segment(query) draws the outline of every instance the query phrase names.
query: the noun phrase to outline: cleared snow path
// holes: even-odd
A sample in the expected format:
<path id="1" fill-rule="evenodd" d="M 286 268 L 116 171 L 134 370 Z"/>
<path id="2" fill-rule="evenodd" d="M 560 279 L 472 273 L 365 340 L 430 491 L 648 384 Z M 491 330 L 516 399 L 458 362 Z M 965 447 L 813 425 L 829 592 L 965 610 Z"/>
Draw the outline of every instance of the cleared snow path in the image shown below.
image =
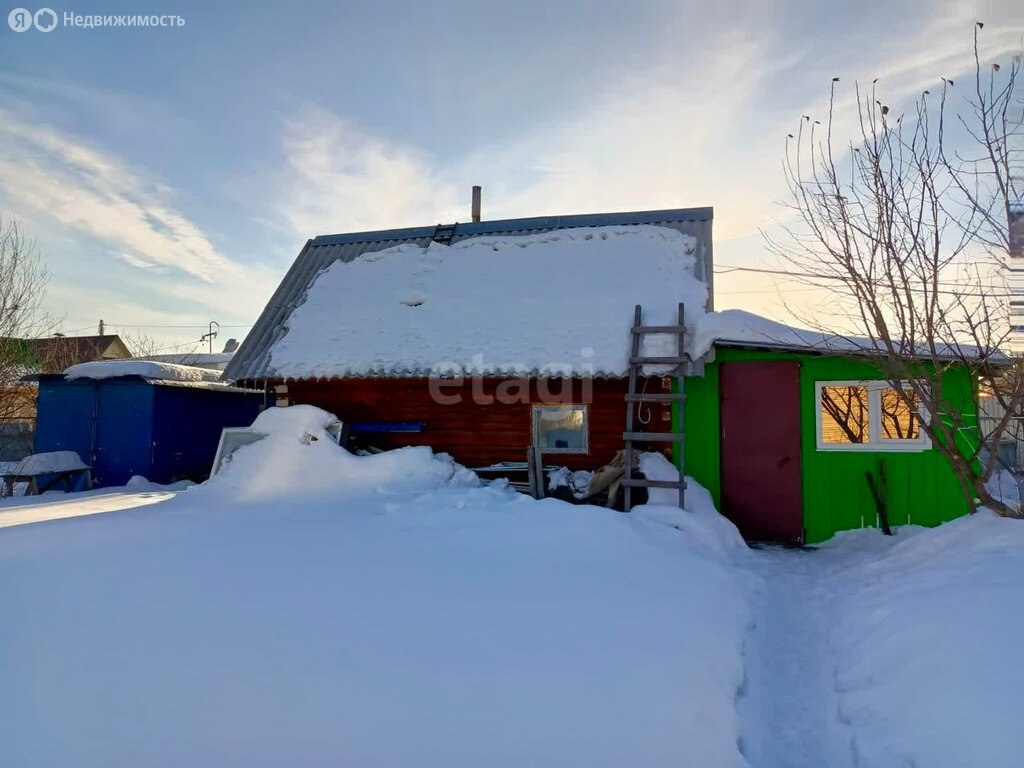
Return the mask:
<path id="1" fill-rule="evenodd" d="M 743 725 L 742 748 L 752 768 L 845 768 L 851 764 L 849 750 L 841 748 L 842 735 L 836 732 L 839 726 L 834 656 L 829 649 L 828 630 L 833 600 L 830 588 L 834 558 L 826 551 L 769 548 L 752 551 L 751 566 L 764 582 L 756 601 L 756 622 L 746 649 L 748 678 L 745 691 L 738 704 Z"/>

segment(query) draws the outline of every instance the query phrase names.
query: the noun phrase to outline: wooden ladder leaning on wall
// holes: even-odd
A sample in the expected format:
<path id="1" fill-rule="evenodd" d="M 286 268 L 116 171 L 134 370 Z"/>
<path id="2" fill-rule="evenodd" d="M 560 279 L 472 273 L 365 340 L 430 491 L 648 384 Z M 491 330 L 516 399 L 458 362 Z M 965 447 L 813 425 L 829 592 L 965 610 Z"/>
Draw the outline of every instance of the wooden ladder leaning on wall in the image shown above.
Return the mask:
<path id="1" fill-rule="evenodd" d="M 678 325 L 644 326 L 642 322 L 642 305 L 636 305 L 631 330 L 628 389 L 626 396 L 626 430 L 623 435 L 625 446 L 625 469 L 622 484 L 624 491 L 624 512 L 629 513 L 632 508 L 632 487 L 678 489 L 678 507 L 684 508 L 686 482 L 682 471 L 678 481 L 653 480 L 633 476 L 634 444 L 649 442 L 677 442 L 682 444 L 684 435 L 682 409 L 680 409 L 680 432 L 635 432 L 634 416 L 637 403 L 684 401 L 683 374 L 687 358 L 685 352 L 684 306 L 681 302 L 678 306 Z M 638 380 L 645 364 L 673 365 L 671 374 L 678 377 L 680 391 L 669 393 L 649 393 L 637 391 Z M 677 355 L 668 357 L 641 357 L 641 340 L 645 334 L 674 334 L 677 338 Z"/>

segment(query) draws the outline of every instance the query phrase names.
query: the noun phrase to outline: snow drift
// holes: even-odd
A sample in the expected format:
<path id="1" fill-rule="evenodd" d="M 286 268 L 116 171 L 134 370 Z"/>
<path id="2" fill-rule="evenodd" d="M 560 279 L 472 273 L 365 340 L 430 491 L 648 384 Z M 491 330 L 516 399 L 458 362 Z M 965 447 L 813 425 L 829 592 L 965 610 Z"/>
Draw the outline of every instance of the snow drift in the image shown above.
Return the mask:
<path id="1" fill-rule="evenodd" d="M 449 483 L 470 485 L 479 483 L 475 475 L 456 463 L 446 454 L 435 454 L 428 446 L 409 447 L 374 455 L 356 456 L 339 446 L 327 431 L 327 426 L 337 420 L 336 416 L 313 406 L 296 405 L 285 408 L 270 408 L 260 414 L 252 425 L 252 430 L 267 435 L 264 439 L 238 449 L 208 484 L 209 489 L 247 500 L 285 496 L 303 496 L 333 492 L 350 494 L 371 491 L 427 490 Z"/>
<path id="2" fill-rule="evenodd" d="M 1009 768 L 1020 765 L 1024 747 L 1024 733 L 1019 726 L 1019 698 L 1024 686 L 1024 668 L 1020 656 L 1019 638 L 1024 634 L 1024 524 L 983 511 L 933 529 L 902 527 L 895 538 L 884 538 L 865 531 L 842 533 L 826 545 L 842 566 L 842 575 L 833 581 L 836 623 L 831 637 L 835 647 L 839 713 L 856 764 L 882 768 L 906 766 L 979 766 Z"/>
<path id="3" fill-rule="evenodd" d="M 744 679 L 743 646 L 751 611 L 747 583 L 730 559 L 662 523 L 601 508 L 530 499 L 499 485 L 466 485 L 457 466 L 422 449 L 356 458 L 320 437 L 329 414 L 310 407 L 267 411 L 255 425 L 270 436 L 240 450 L 216 480 L 144 509 L 8 529 L 0 540 L 0 597 L 6 618 L 0 631 L 0 730 L 4 766 L 58 765 L 341 766 L 647 766 L 707 765 L 743 768 L 735 699 Z"/>

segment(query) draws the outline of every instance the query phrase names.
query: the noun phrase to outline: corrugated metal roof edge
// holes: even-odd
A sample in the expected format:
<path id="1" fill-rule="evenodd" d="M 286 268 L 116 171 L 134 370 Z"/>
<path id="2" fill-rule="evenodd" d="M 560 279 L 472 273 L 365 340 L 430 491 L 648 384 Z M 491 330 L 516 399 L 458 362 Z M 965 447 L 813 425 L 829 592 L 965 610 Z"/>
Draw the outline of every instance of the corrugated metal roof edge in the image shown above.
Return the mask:
<path id="1" fill-rule="evenodd" d="M 272 332 L 275 323 L 279 322 L 281 313 L 284 309 L 288 298 L 294 299 L 294 296 L 288 297 L 288 291 L 294 292 L 299 281 L 297 276 L 301 270 L 309 268 L 304 257 L 311 250 L 313 239 L 307 239 L 299 253 L 291 264 L 255 323 L 226 367 L 221 379 L 226 380 L 241 378 L 232 372 L 245 371 L 252 367 L 254 360 L 261 352 L 259 342 L 268 334 Z"/>
<path id="2" fill-rule="evenodd" d="M 465 237 L 520 230 L 576 228 L 580 227 L 654 224 L 669 221 L 713 221 L 713 207 L 699 207 L 697 208 L 669 209 L 660 210 L 534 217 L 455 223 L 454 236 Z M 438 226 L 434 226 L 322 235 L 313 238 L 310 244 L 314 247 L 365 242 L 376 242 L 427 237 L 432 237 Z"/>
<path id="3" fill-rule="evenodd" d="M 825 356 L 859 358 L 869 359 L 883 357 L 889 354 L 884 350 L 873 350 L 865 348 L 843 349 L 836 348 L 805 346 L 780 342 L 760 342 L 756 341 L 720 339 L 713 342 L 712 347 L 722 347 L 736 349 L 769 350 L 814 356 Z M 963 357 L 951 354 L 938 354 L 934 359 L 950 362 L 956 362 Z M 933 358 L 928 355 L 921 355 L 916 358 L 923 361 Z"/>
<path id="4" fill-rule="evenodd" d="M 325 375 L 283 375 L 276 373 L 269 376 L 245 379 L 239 381 L 267 381 L 271 382 L 312 381 L 322 382 L 358 379 L 432 379 L 449 381 L 456 379 L 470 380 L 475 377 L 501 379 L 506 379 L 516 377 L 562 379 L 624 379 L 628 378 L 628 373 L 596 372 L 592 374 L 565 376 L 559 373 L 541 373 L 533 371 L 495 371 L 477 372 L 473 371 L 455 375 L 433 375 L 428 372 L 391 372 L 345 373 Z M 642 375 L 653 377 L 674 375 L 670 372 L 658 372 L 646 372 Z"/>
<path id="5" fill-rule="evenodd" d="M 106 377 L 99 379 L 80 377 L 82 378 L 69 379 L 62 373 L 39 375 L 39 380 L 51 381 L 62 380 L 67 381 L 90 382 L 113 381 L 139 381 L 154 386 L 185 387 L 203 389 L 220 392 L 239 392 L 247 394 L 263 394 L 262 391 L 244 387 L 240 387 L 223 381 L 182 381 L 163 379 L 157 379 L 136 374 L 130 374 Z"/>

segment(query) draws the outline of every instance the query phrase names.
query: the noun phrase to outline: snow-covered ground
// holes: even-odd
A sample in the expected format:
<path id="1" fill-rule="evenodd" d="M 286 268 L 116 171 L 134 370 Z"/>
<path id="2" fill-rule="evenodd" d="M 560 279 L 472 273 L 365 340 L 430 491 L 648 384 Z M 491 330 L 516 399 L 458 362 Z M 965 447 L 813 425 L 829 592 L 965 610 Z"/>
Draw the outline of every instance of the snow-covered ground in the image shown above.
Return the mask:
<path id="1" fill-rule="evenodd" d="M 903 528 L 891 539 L 870 530 L 844 534 L 816 550 L 747 549 L 698 485 L 688 489 L 688 512 L 652 503 L 627 516 L 601 508 L 527 499 L 498 484 L 486 486 L 444 457 L 420 447 L 368 457 L 351 457 L 325 438 L 323 412 L 297 407 L 263 414 L 259 427 L 271 437 L 238 451 L 216 479 L 131 511 L 6 528 L 0 534 L 0 765 L 378 766 L 683 766 L 806 768 L 1015 768 L 1024 752 L 1024 732 L 1016 724 L 1024 673 L 1018 645 L 1024 629 L 1024 524 L 983 513 L 933 530 Z M 100 496 L 80 493 L 57 503 L 92 505 Z M 668 465 L 647 456 L 647 471 L 661 477 Z"/>
<path id="2" fill-rule="evenodd" d="M 1024 732 L 1017 723 L 1024 676 L 1019 639 L 1024 633 L 1024 523 L 984 511 L 934 529 L 902 527 L 893 538 L 868 529 L 842 533 L 818 549 L 805 551 L 769 548 L 755 553 L 751 563 L 764 580 L 757 596 L 757 619 L 748 647 L 748 686 L 740 703 L 744 748 L 751 765 L 773 768 L 907 768 L 1015 768 L 1023 764 Z"/>
<path id="3" fill-rule="evenodd" d="M 303 445 L 303 431 L 318 432 L 315 418 L 283 437 L 269 412 L 260 427 L 272 437 L 240 450 L 218 477 L 161 503 L 129 512 L 6 529 L 0 535 L 0 749 L 3 766 L 185 765 L 190 766 L 613 766 L 742 765 L 735 700 L 744 676 L 742 649 L 750 618 L 749 577 L 733 564 L 744 551 L 732 528 L 710 522 L 700 540 L 652 518 L 548 500 L 539 503 L 499 486 L 481 486 L 450 462 L 420 448 L 362 458 L 349 456 L 323 438 Z"/>

